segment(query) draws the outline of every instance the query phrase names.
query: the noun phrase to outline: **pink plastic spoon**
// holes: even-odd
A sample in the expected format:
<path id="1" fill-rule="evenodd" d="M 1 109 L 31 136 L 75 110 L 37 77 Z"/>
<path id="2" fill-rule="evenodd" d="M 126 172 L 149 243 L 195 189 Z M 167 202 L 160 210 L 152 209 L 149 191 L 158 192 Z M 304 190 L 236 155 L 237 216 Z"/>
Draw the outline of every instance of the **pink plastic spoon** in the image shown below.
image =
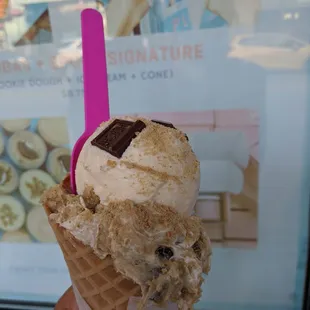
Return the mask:
<path id="1" fill-rule="evenodd" d="M 83 64 L 84 80 L 84 98 L 85 120 L 85 130 L 74 146 L 71 158 L 70 176 L 71 188 L 73 193 L 76 193 L 76 186 L 75 173 L 77 161 L 82 148 L 86 141 L 90 136 L 103 121 L 109 120 L 110 116 L 109 110 L 108 85 L 105 45 L 103 21 L 101 14 L 97 11 L 93 9 L 86 9 L 81 12 L 82 36 Z"/>

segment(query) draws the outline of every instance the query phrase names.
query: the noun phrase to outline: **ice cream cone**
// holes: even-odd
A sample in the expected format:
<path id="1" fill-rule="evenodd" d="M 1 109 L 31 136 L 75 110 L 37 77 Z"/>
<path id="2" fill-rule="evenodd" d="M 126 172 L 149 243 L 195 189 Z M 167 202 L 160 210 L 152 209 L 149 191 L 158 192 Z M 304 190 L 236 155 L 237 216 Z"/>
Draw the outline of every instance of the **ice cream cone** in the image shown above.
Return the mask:
<path id="1" fill-rule="evenodd" d="M 112 258 L 108 257 L 102 260 L 94 253 L 91 247 L 85 245 L 79 241 L 71 234 L 55 222 L 48 220 L 54 232 L 58 242 L 61 248 L 68 267 L 73 286 L 77 289 L 79 294 L 92 310 L 126 310 L 130 296 L 141 296 L 140 286 L 125 278 L 115 270 Z M 44 206 L 47 216 L 51 213 L 48 207 Z"/>

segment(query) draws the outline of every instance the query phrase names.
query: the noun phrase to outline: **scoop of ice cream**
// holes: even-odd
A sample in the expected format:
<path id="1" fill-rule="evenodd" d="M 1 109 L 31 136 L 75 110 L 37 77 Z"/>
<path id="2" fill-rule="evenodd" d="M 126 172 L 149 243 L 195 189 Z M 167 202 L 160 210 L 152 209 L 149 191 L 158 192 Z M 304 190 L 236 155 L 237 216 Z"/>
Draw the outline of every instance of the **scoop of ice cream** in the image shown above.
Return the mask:
<path id="1" fill-rule="evenodd" d="M 160 123 L 146 119 L 125 117 L 121 119 L 113 119 L 102 124 L 86 142 L 79 156 L 76 169 L 76 181 L 78 194 L 82 194 L 87 186 L 92 186 L 95 192 L 99 197 L 102 204 L 106 205 L 116 200 L 120 201 L 129 200 L 138 203 L 150 201 L 176 208 L 179 212 L 190 214 L 195 204 L 199 188 L 200 176 L 199 163 L 185 135 L 179 130 L 164 123 Z M 137 122 L 142 122 L 142 127 L 136 129 L 132 126 Z"/>
<path id="2" fill-rule="evenodd" d="M 111 202 L 106 205 L 99 204 L 94 206 L 96 201 L 94 192 L 88 189 L 83 196 L 69 194 L 59 185 L 46 192 L 43 198 L 43 203 L 47 204 L 52 213 L 50 219 L 55 221 L 85 244 L 91 246 L 96 254 L 102 259 L 108 256 L 112 257 L 116 269 L 126 277 L 131 279 L 141 286 L 143 296 L 141 310 L 148 300 L 152 300 L 159 305 L 164 305 L 169 301 L 176 302 L 180 309 L 187 310 L 192 309 L 193 304 L 201 297 L 202 272 L 208 273 L 210 268 L 210 261 L 211 249 L 210 244 L 199 219 L 193 216 L 182 215 L 173 208 L 154 202 L 136 203 L 129 200 Z"/>

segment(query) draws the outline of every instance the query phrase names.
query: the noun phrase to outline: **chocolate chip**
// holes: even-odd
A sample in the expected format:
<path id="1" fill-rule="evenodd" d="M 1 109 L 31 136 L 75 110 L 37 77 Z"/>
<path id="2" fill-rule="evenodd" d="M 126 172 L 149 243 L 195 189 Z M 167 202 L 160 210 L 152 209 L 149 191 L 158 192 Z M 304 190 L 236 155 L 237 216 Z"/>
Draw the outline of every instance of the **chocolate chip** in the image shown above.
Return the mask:
<path id="1" fill-rule="evenodd" d="M 158 257 L 162 259 L 165 259 L 169 260 L 174 255 L 173 250 L 169 247 L 168 247 L 161 246 L 156 249 L 155 253 Z"/>
<path id="2" fill-rule="evenodd" d="M 137 133 L 141 132 L 146 126 L 142 121 L 138 120 L 134 122 L 125 120 L 116 119 L 93 140 L 92 139 L 91 144 L 105 151 L 118 158 L 121 158 L 123 154 L 126 150 L 134 138 L 136 137 Z"/>
<path id="3" fill-rule="evenodd" d="M 150 298 L 150 300 L 157 304 L 161 304 L 166 298 L 169 291 L 169 285 L 166 283 L 165 282 L 162 286 L 161 291 L 155 291 Z"/>
<path id="4" fill-rule="evenodd" d="M 176 129 L 174 125 L 171 123 L 158 120 L 152 120 L 152 122 L 162 125 L 166 127 L 172 128 Z"/>
<path id="5" fill-rule="evenodd" d="M 152 122 L 159 124 L 163 126 L 175 129 L 177 128 L 171 123 L 158 120 L 152 120 Z M 187 141 L 189 141 L 189 140 L 188 136 L 184 133 L 184 135 Z"/>
<path id="6" fill-rule="evenodd" d="M 160 303 L 161 301 L 162 295 L 161 293 L 156 291 L 150 298 L 150 300 L 154 302 L 155 303 Z"/>
<path id="7" fill-rule="evenodd" d="M 192 248 L 194 251 L 196 255 L 200 260 L 201 258 L 201 248 L 199 244 L 199 241 L 196 241 L 192 247 Z"/>
<path id="8" fill-rule="evenodd" d="M 162 273 L 162 267 L 156 267 L 152 269 L 152 272 L 151 270 L 154 279 L 158 278 Z"/>
<path id="9" fill-rule="evenodd" d="M 185 238 L 184 236 L 179 236 L 175 242 L 176 245 L 178 245 L 184 242 Z"/>
<path id="10" fill-rule="evenodd" d="M 181 291 L 181 296 L 184 297 L 188 292 L 189 291 L 185 288 L 182 288 Z"/>
<path id="11" fill-rule="evenodd" d="M 134 266 L 135 264 L 137 266 L 142 264 L 143 262 L 143 260 L 142 260 L 138 259 L 140 260 L 135 260 L 134 262 Z"/>

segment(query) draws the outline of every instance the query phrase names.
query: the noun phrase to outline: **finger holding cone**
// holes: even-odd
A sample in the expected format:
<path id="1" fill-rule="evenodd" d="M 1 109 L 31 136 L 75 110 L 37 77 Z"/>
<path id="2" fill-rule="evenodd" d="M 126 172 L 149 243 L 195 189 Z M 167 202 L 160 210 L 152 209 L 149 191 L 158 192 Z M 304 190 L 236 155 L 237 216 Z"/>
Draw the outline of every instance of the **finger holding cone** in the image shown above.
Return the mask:
<path id="1" fill-rule="evenodd" d="M 76 298 L 75 298 L 72 286 L 62 295 L 62 296 L 57 303 L 55 307 L 55 310 L 62 310 L 66 309 L 75 310 L 80 310 L 77 304 Z"/>

